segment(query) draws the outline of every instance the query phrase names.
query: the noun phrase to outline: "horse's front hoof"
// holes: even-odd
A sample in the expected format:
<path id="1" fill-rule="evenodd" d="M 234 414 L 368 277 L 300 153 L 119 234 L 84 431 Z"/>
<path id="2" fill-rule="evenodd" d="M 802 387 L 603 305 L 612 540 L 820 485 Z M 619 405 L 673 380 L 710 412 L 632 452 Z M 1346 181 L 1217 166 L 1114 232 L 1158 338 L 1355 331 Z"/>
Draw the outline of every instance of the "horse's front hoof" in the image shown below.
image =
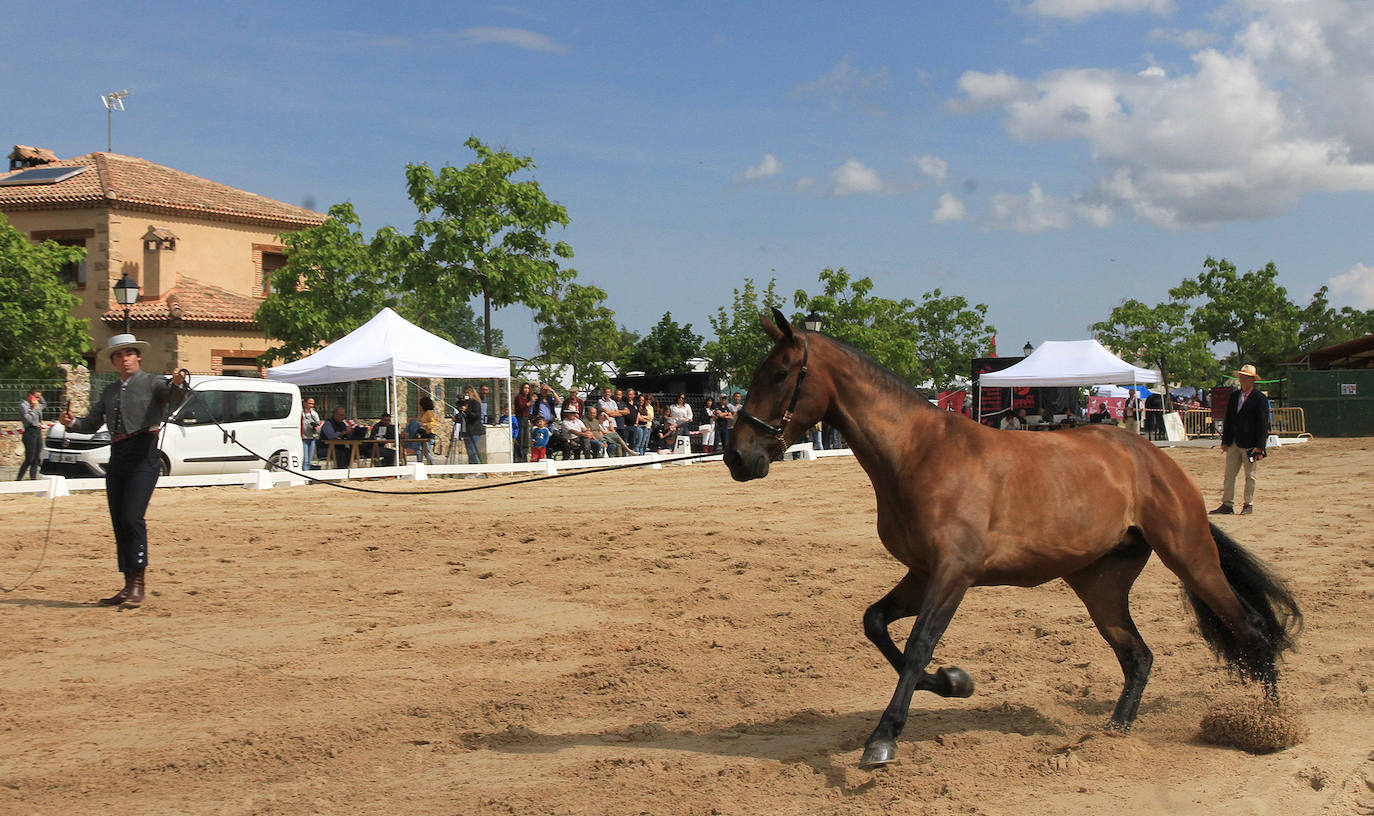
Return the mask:
<path id="1" fill-rule="evenodd" d="M 896 745 L 895 740 L 882 739 L 868 742 L 859 764 L 859 768 L 870 769 L 896 762 Z"/>
<path id="2" fill-rule="evenodd" d="M 940 696 L 947 697 L 970 697 L 974 692 L 974 682 L 967 672 L 957 667 L 942 667 L 935 672 L 940 685 Z"/>

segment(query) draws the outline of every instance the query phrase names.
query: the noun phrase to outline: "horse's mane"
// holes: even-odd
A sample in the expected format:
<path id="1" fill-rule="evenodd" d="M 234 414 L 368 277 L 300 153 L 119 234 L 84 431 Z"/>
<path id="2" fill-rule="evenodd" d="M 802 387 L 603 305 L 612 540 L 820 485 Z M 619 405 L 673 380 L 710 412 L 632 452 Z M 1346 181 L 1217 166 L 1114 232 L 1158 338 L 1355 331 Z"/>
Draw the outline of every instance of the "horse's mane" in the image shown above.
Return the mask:
<path id="1" fill-rule="evenodd" d="M 874 359 L 866 353 L 847 342 L 828 335 L 822 335 L 834 345 L 854 358 L 854 362 L 868 378 L 890 388 L 914 398 L 926 408 L 934 409 L 927 394 L 911 385 L 907 380 Z"/>

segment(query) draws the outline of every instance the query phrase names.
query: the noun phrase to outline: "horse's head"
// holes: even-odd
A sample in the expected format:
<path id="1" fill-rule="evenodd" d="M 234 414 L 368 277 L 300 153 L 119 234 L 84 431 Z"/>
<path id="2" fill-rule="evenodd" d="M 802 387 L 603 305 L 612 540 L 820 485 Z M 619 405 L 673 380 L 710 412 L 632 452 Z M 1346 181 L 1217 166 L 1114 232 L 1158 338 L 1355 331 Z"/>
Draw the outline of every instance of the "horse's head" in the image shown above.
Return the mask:
<path id="1" fill-rule="evenodd" d="M 771 319 L 761 318 L 763 329 L 776 343 L 753 375 L 747 396 L 738 414 L 723 456 L 733 478 L 742 481 L 765 477 L 768 473 L 770 462 L 780 457 L 787 447 L 797 441 L 821 416 L 825 407 L 817 387 L 804 387 L 807 382 L 817 386 L 815 379 L 807 381 L 807 369 L 812 361 L 810 341 L 806 331 L 795 331 L 783 314 L 774 307 Z"/>

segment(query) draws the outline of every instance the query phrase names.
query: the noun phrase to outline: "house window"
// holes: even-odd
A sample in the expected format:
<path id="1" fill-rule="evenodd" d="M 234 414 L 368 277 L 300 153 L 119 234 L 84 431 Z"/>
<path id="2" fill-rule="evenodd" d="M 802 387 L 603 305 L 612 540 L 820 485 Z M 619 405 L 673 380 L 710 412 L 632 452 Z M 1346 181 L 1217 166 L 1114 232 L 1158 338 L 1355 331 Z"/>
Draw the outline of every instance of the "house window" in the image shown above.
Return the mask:
<path id="1" fill-rule="evenodd" d="M 286 266 L 286 257 L 281 246 L 253 244 L 253 256 L 256 269 L 256 274 L 254 282 L 254 296 L 265 297 L 271 290 L 271 276 L 277 270 Z"/>
<path id="2" fill-rule="evenodd" d="M 36 242 L 52 241 L 62 246 L 86 248 L 88 238 L 94 237 L 91 230 L 56 230 L 54 231 L 36 231 L 31 234 L 31 239 Z M 77 290 L 85 289 L 87 281 L 87 267 L 86 258 L 81 260 L 65 264 L 57 270 L 57 275 L 63 282 L 73 284 Z"/>
<path id="3" fill-rule="evenodd" d="M 259 365 L 255 357 L 236 357 L 226 356 L 222 358 L 221 373 L 225 376 L 234 376 L 255 377 L 259 376 Z"/>

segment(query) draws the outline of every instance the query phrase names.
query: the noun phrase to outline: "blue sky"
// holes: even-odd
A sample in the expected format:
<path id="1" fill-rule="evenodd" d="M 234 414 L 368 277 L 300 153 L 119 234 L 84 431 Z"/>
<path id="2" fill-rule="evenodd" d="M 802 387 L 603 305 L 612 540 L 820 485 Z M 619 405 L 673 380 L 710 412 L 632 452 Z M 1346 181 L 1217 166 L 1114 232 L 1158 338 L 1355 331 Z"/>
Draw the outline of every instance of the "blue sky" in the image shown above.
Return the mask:
<path id="1" fill-rule="evenodd" d="M 1357 0 L 1186 2 L 1179 0 L 1005 0 L 910 3 L 357 3 L 56 3 L 43 5 L 44 22 L 0 29 L 7 89 L 0 117 L 7 142 L 47 147 L 63 158 L 106 148 L 106 114 L 99 95 L 133 86 L 125 111 L 114 114 L 114 150 L 317 210 L 351 200 L 369 233 L 388 223 L 408 231 L 415 216 L 402 188 L 404 163 L 467 164 L 467 136 L 534 158 L 544 191 L 567 208 L 573 222 L 555 235 L 572 245 L 580 281 L 605 288 L 619 321 L 642 334 L 667 311 L 709 340 L 708 318 L 746 278 L 814 291 L 825 266 L 873 278 L 879 296 L 917 298 L 934 288 L 987 304 L 1004 355 L 1048 339 L 1080 339 L 1124 297 L 1156 302 L 1212 255 L 1249 270 L 1273 261 L 1295 302 L 1329 284 L 1335 304 L 1374 309 L 1374 4 Z M 516 354 L 536 350 L 529 311 L 512 307 L 495 319 Z"/>

